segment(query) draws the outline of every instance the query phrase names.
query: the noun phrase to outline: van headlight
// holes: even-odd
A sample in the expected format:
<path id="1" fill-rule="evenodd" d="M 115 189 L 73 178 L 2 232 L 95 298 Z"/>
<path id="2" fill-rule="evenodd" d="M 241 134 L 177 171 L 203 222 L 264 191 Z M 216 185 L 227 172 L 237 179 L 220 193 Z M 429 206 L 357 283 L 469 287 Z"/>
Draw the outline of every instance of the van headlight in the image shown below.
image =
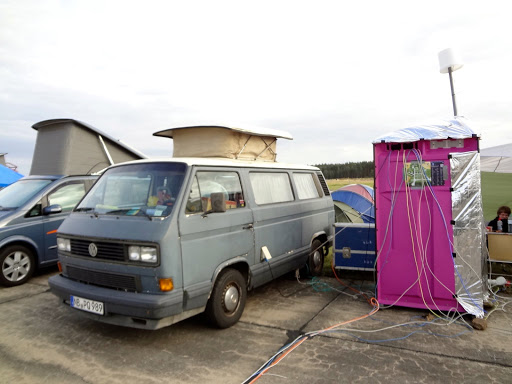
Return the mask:
<path id="1" fill-rule="evenodd" d="M 59 251 L 71 252 L 70 239 L 60 238 L 58 236 L 57 241 L 57 246 Z"/>
<path id="2" fill-rule="evenodd" d="M 157 263 L 157 251 L 156 247 L 142 246 L 128 246 L 129 261 L 138 261 L 150 263 Z"/>

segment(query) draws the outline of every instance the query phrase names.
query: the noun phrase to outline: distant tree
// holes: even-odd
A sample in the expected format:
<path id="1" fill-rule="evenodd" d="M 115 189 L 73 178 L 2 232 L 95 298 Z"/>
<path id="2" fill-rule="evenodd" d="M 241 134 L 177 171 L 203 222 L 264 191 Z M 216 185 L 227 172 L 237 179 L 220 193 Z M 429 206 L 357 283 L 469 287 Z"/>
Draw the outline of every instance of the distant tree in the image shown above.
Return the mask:
<path id="1" fill-rule="evenodd" d="M 318 164 L 314 166 L 319 167 L 326 179 L 353 178 L 374 178 L 374 165 L 373 161 L 364 161 L 362 162 L 354 162 L 331 164 Z"/>

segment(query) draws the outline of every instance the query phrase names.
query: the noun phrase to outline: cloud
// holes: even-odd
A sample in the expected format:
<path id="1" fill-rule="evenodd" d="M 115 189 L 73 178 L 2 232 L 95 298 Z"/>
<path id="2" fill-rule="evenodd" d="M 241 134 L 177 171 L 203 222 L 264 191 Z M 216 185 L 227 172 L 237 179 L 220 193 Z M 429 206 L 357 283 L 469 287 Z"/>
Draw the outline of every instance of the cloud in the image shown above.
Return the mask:
<path id="1" fill-rule="evenodd" d="M 0 5 L 0 152 L 8 152 L 8 160 L 21 166 L 28 174 L 36 133 L 30 126 L 41 120 L 66 117 L 84 121 L 150 156 L 171 155 L 172 141 L 151 136 L 153 132 L 167 128 L 200 123 L 255 125 L 290 131 L 296 140 L 278 143 L 278 157 L 281 161 L 313 164 L 372 160 L 372 139 L 384 133 L 418 123 L 451 117 L 453 113 L 448 76 L 439 74 L 437 54 L 444 48 L 453 47 L 464 60 L 465 66 L 453 74 L 459 112 L 474 121 L 482 130 L 482 147 L 512 142 L 511 78 L 506 72 L 512 64 L 512 53 L 507 50 L 512 32 L 504 2 L 495 2 L 492 6 L 470 1 L 431 1 L 420 5 L 405 1 L 346 3 L 337 1 L 309 2 L 294 1 L 246 3 L 235 1 L 200 2 L 154 1 L 145 4 L 129 1 L 3 1 Z"/>

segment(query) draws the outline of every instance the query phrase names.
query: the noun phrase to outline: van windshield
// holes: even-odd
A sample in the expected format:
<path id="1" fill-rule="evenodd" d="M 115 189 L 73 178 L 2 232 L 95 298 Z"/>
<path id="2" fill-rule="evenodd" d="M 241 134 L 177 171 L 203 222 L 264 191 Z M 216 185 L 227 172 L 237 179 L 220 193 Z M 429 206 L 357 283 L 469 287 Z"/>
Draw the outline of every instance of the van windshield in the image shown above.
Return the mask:
<path id="1" fill-rule="evenodd" d="M 75 211 L 109 215 L 158 217 L 167 216 L 172 212 L 177 197 L 183 183 L 186 165 L 182 163 L 150 163 L 132 164 L 110 168 L 102 175 L 76 208 Z"/>
<path id="2" fill-rule="evenodd" d="M 0 210 L 13 210 L 18 208 L 23 205 L 37 193 L 49 184 L 53 182 L 53 180 L 45 179 L 28 179 L 26 180 L 20 180 L 8 186 L 0 191 Z"/>

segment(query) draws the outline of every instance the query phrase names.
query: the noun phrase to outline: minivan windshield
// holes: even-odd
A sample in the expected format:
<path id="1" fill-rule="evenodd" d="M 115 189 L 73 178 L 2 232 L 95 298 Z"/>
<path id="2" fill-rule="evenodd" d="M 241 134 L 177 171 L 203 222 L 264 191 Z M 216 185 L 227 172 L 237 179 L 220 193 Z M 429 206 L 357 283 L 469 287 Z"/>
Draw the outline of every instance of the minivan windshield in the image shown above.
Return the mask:
<path id="1" fill-rule="evenodd" d="M 79 212 L 91 212 L 97 214 L 114 215 L 159 217 L 168 216 L 172 211 L 177 197 L 183 183 L 186 167 L 185 163 L 161 162 L 155 163 L 146 163 L 122 165 L 108 169 L 99 179 L 75 209 Z"/>
<path id="2" fill-rule="evenodd" d="M 13 210 L 22 206 L 38 192 L 42 190 L 44 187 L 53 182 L 53 180 L 47 179 L 29 179 L 25 180 L 19 180 L 0 191 L 0 210 Z"/>

